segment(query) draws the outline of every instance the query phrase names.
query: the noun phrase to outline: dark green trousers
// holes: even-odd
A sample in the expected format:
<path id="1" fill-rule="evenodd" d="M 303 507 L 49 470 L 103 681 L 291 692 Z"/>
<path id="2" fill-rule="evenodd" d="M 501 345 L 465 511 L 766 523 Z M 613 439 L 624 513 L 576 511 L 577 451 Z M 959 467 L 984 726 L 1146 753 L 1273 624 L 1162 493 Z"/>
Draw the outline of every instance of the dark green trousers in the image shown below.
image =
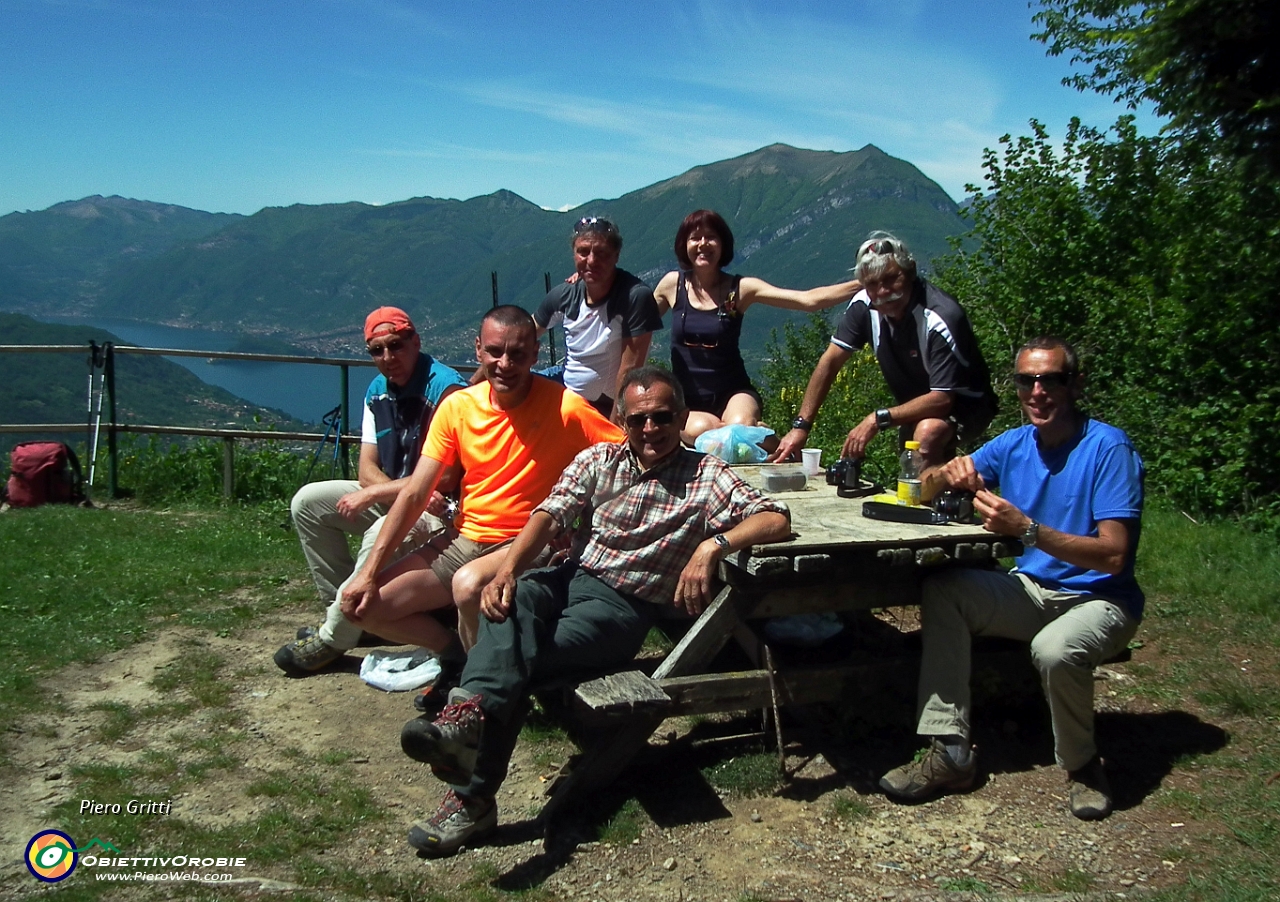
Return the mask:
<path id="1" fill-rule="evenodd" d="M 477 765 L 469 785 L 453 787 L 459 794 L 473 798 L 492 797 L 504 780 L 525 711 L 530 686 L 561 677 L 586 676 L 623 665 L 634 658 L 654 621 L 655 605 L 617 591 L 571 562 L 556 567 L 533 571 L 519 578 L 512 612 L 502 624 L 480 617 L 477 640 L 462 675 L 461 689 L 480 696 L 485 722 Z"/>

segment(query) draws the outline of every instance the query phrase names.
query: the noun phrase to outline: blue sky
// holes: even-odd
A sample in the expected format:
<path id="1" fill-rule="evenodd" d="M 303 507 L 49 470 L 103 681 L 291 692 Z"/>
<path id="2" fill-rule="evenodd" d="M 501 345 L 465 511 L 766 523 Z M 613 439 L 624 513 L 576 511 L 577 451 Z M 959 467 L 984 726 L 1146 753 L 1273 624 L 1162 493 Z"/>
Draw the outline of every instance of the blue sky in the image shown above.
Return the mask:
<path id="1" fill-rule="evenodd" d="M 96 194 L 112 194 L 215 211 L 252 213 L 265 206 L 355 201 L 384 203 L 422 195 L 465 198 L 507 188 L 546 208 L 567 208 L 599 197 L 611 198 L 701 165 L 779 142 L 812 149 L 849 151 L 871 144 L 915 164 L 958 200 L 966 182 L 980 181 L 982 152 L 1006 133 L 1024 134 L 1033 116 L 1061 136 L 1071 115 L 1104 127 L 1125 111 L 1107 99 L 1061 86 L 1069 67 L 1028 37 L 1034 28 L 1026 0 L 733 0 L 542 2 L 538 0 L 0 0 L 0 215 Z"/>

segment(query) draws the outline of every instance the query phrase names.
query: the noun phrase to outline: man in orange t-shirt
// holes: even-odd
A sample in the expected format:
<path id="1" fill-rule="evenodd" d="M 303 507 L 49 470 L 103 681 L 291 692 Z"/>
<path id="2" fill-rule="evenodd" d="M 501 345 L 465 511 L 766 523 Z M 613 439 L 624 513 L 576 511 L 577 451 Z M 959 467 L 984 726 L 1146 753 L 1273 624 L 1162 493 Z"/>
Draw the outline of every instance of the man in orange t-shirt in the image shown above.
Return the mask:
<path id="1" fill-rule="evenodd" d="M 361 572 L 344 588 L 342 600 L 343 615 L 365 630 L 395 641 L 424 647 L 438 654 L 446 674 L 460 668 L 474 639 L 481 591 L 500 567 L 510 543 L 574 457 L 593 443 L 622 441 L 624 434 L 579 396 L 530 371 L 537 358 L 536 327 L 528 312 L 508 304 L 493 309 L 484 316 L 476 343 L 477 359 L 486 381 L 454 393 L 438 407 L 423 447 L 422 459 L 398 497 Z M 382 567 L 425 506 L 443 469 L 457 463 L 462 467 L 457 533 L 447 545 L 409 555 L 383 572 Z M 429 613 L 456 604 L 458 608 L 458 636 Z"/>

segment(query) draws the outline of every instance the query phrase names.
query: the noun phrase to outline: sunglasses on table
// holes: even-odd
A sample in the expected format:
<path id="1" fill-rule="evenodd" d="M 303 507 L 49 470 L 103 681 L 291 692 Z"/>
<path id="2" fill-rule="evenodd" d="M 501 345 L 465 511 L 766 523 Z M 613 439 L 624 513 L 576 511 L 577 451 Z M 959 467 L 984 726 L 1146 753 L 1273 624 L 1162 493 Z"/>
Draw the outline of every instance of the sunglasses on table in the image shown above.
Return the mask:
<path id="1" fill-rule="evenodd" d="M 372 344 L 367 347 L 368 352 L 374 359 L 382 357 L 386 353 L 395 354 L 401 351 L 406 344 L 406 340 L 402 338 L 397 338 L 386 341 L 384 344 Z"/>
<path id="2" fill-rule="evenodd" d="M 1063 388 L 1071 383 L 1076 374 L 1072 372 L 1050 372 L 1048 373 L 1035 374 L 1015 373 L 1013 377 L 1014 386 L 1020 391 L 1031 391 L 1038 381 L 1046 391 Z"/>
<path id="3" fill-rule="evenodd" d="M 660 410 L 647 413 L 639 413 L 627 415 L 624 419 L 625 425 L 632 429 L 641 429 L 650 421 L 656 426 L 664 426 L 669 425 L 674 421 L 675 413 L 669 410 Z"/>

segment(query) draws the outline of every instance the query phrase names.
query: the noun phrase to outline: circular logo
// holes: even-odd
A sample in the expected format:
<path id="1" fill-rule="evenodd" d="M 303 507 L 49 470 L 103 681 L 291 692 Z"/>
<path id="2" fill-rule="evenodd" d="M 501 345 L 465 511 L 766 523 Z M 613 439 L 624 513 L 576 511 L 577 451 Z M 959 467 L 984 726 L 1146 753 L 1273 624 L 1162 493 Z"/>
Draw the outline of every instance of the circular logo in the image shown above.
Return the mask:
<path id="1" fill-rule="evenodd" d="M 59 882 L 70 875 L 78 863 L 78 855 L 73 841 L 67 834 L 54 830 L 45 830 L 32 837 L 26 848 L 25 861 L 30 872 L 38 879 L 45 882 Z"/>

